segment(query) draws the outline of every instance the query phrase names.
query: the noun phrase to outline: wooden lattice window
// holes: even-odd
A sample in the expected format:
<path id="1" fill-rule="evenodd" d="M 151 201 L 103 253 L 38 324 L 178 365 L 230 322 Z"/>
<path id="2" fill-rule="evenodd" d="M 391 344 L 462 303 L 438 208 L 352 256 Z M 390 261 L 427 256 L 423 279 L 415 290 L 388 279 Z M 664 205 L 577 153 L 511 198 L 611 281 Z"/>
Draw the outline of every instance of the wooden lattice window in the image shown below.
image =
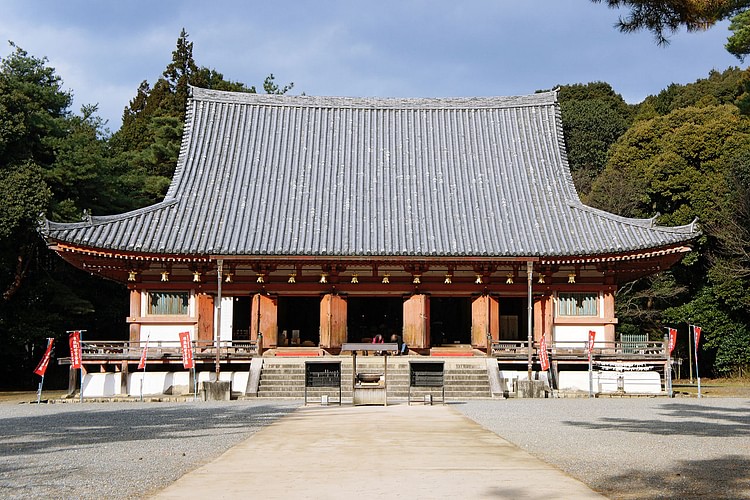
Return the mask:
<path id="1" fill-rule="evenodd" d="M 562 293 L 558 293 L 558 316 L 598 316 L 598 304 L 599 300 L 598 293 L 592 292 L 586 292 Z"/>
<path id="2" fill-rule="evenodd" d="M 189 292 L 149 292 L 149 298 L 148 315 L 188 315 Z"/>

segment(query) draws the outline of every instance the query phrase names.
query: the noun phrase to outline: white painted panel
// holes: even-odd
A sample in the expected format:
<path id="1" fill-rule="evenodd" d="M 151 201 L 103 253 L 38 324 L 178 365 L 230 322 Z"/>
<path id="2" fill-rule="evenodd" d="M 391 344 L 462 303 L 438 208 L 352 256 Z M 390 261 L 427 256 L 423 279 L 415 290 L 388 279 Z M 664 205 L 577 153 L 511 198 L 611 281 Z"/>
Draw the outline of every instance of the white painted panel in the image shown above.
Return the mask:
<path id="1" fill-rule="evenodd" d="M 604 347 L 604 325 L 556 325 L 554 328 L 554 342 L 561 342 L 565 343 L 557 347 L 582 348 L 587 346 L 589 331 L 592 330 L 596 332 L 595 347 Z"/>
<path id="2" fill-rule="evenodd" d="M 121 373 L 110 373 L 86 373 L 83 380 L 83 393 L 84 397 L 111 397 L 120 394 L 120 389 Z"/>
<path id="3" fill-rule="evenodd" d="M 233 324 L 233 316 L 234 302 L 233 297 L 222 297 L 222 310 L 221 329 L 220 340 L 227 341 L 232 340 Z"/>
<path id="4" fill-rule="evenodd" d="M 622 373 L 624 380 L 624 392 L 632 394 L 658 394 L 662 391 L 660 373 L 652 371 L 643 372 L 628 372 Z M 559 376 L 560 390 L 565 391 L 574 391 L 589 392 L 589 376 L 587 371 L 560 371 Z M 594 371 L 593 376 L 593 388 L 595 393 L 617 393 L 617 381 L 618 373 L 610 371 L 602 372 Z"/>
<path id="5" fill-rule="evenodd" d="M 148 337 L 150 347 L 160 345 L 165 347 L 172 346 L 179 346 L 179 333 L 183 331 L 189 331 L 191 334 L 191 338 L 194 338 L 194 328 L 192 325 L 146 324 L 141 325 L 141 341 L 145 342 Z"/>

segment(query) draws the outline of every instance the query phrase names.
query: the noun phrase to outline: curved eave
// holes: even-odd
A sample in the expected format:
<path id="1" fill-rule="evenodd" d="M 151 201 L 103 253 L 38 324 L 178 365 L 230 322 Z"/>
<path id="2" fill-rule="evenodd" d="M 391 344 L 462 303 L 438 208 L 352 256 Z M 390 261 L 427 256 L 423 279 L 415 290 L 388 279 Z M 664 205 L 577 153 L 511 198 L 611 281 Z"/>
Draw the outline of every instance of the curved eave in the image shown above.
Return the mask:
<path id="1" fill-rule="evenodd" d="M 537 262 L 541 265 L 576 265 L 625 262 L 672 256 L 680 256 L 692 250 L 688 245 L 680 245 L 621 253 L 567 256 L 504 256 L 500 255 L 488 256 L 467 255 L 463 256 L 439 255 L 434 256 L 374 255 L 369 256 L 353 255 L 318 255 L 314 256 L 258 255 L 194 254 L 168 254 L 131 252 L 83 246 L 53 240 L 50 244 L 51 248 L 60 254 L 69 253 L 92 257 L 128 261 L 191 262 L 208 262 L 223 259 L 235 261 L 285 261 L 297 263 L 303 262 L 348 261 L 384 262 L 411 261 L 463 262 L 467 263 L 495 261 L 514 262 L 523 262 L 530 261 Z"/>

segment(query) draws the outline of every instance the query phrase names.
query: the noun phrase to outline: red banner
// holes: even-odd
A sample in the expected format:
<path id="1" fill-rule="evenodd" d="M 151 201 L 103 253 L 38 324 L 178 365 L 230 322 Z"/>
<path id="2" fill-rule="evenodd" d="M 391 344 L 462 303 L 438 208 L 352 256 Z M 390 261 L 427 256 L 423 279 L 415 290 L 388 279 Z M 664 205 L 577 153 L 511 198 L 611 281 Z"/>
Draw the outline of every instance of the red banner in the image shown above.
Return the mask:
<path id="1" fill-rule="evenodd" d="M 71 368 L 76 369 L 82 369 L 81 357 L 82 359 L 81 335 L 81 331 L 72 331 L 69 336 L 70 356 Z"/>
<path id="2" fill-rule="evenodd" d="M 593 352 L 595 341 L 596 332 L 592 330 L 589 331 L 588 352 L 590 356 Z"/>
<path id="3" fill-rule="evenodd" d="M 52 347 L 54 342 L 54 338 L 49 338 L 46 350 L 44 355 L 38 365 L 34 371 L 34 373 L 43 377 L 45 375 L 51 356 Z"/>
<path id="4" fill-rule="evenodd" d="M 549 370 L 550 366 L 548 353 L 547 348 L 546 338 L 543 334 L 540 340 L 539 359 L 540 357 L 541 370 L 545 371 Z"/>
<path id="5" fill-rule="evenodd" d="M 194 368 L 193 351 L 189 332 L 181 332 L 179 334 L 183 365 L 185 369 L 190 369 Z"/>
<path id="6" fill-rule="evenodd" d="M 675 328 L 669 328 L 669 330 L 668 344 L 670 356 L 673 351 L 676 345 L 677 331 Z"/>
<path id="7" fill-rule="evenodd" d="M 148 347 L 149 340 L 147 336 L 147 339 L 144 347 L 142 352 L 138 367 L 137 369 L 142 370 L 140 369 L 145 369 L 147 359 Z"/>
<path id="8" fill-rule="evenodd" d="M 695 341 L 696 351 L 700 341 L 701 332 L 702 328 L 698 326 L 694 326 Z"/>

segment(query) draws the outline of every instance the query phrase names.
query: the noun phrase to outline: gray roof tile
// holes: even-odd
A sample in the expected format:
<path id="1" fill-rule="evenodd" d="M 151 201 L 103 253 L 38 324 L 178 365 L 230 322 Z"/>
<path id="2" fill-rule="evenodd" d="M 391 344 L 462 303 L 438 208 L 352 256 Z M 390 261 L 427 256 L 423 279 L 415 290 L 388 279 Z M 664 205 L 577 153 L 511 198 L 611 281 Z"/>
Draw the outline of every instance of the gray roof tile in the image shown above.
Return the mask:
<path id="1" fill-rule="evenodd" d="M 582 205 L 575 191 L 563 143 L 559 109 L 554 92 L 514 97 L 430 99 L 379 99 L 264 95 L 222 92 L 193 88 L 178 165 L 164 202 L 118 216 L 94 217 L 88 222 L 68 224 L 48 222 L 43 232 L 48 239 L 89 247 L 146 253 L 238 255 L 546 257 L 622 253 L 682 244 L 699 234 L 692 226 L 655 227 L 649 219 L 627 219 Z"/>

